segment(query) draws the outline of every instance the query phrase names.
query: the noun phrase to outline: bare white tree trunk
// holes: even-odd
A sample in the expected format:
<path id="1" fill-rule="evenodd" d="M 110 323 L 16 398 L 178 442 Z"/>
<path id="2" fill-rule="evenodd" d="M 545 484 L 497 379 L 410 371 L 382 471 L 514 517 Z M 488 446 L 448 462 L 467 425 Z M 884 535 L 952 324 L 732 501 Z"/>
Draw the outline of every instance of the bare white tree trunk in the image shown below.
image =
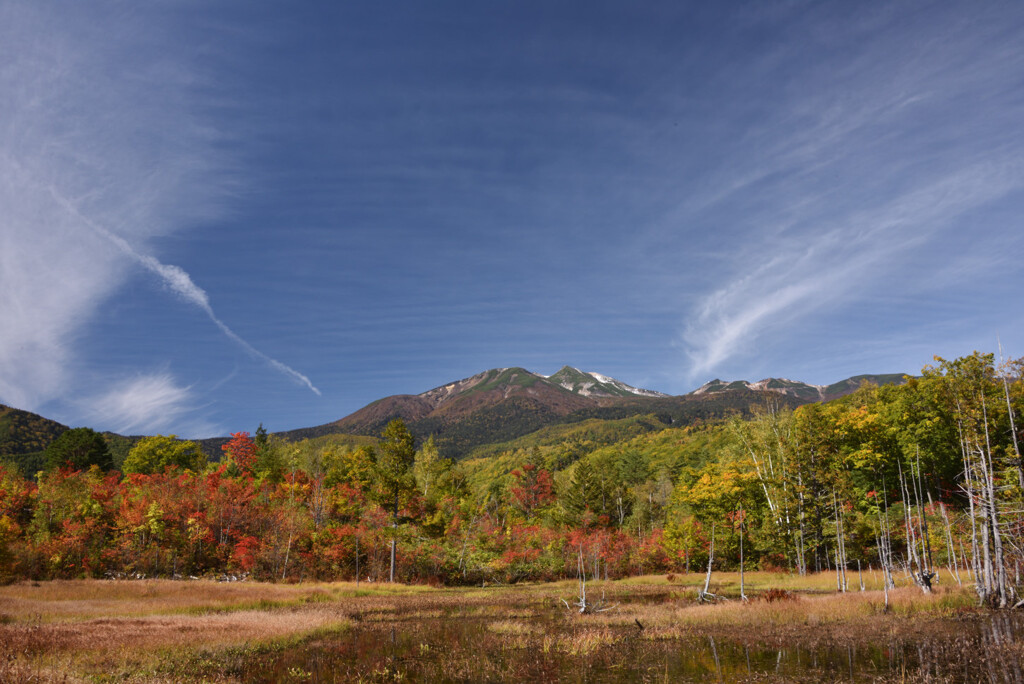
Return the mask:
<path id="1" fill-rule="evenodd" d="M 834 488 L 833 491 L 834 518 L 836 529 L 836 545 L 834 554 L 837 586 L 837 592 L 846 592 L 842 570 L 843 559 L 842 556 L 842 526 L 840 521 L 839 508 Z"/>
<path id="2" fill-rule="evenodd" d="M 745 594 L 744 577 L 744 524 L 741 519 L 740 526 L 740 594 L 741 600 L 746 601 L 748 600 Z"/>
<path id="3" fill-rule="evenodd" d="M 703 589 L 698 596 L 698 600 L 705 601 L 713 600 L 715 597 L 709 593 L 710 583 L 714 553 L 715 529 L 715 524 L 713 521 L 709 550 L 709 556 L 704 588 Z"/>
<path id="4" fill-rule="evenodd" d="M 946 537 L 948 562 L 951 575 L 955 579 L 959 586 L 962 586 L 962 581 L 959 572 L 956 550 L 954 549 L 951 531 L 951 525 L 943 502 L 939 502 L 939 509 L 944 522 Z"/>
<path id="5" fill-rule="evenodd" d="M 805 523 L 804 500 L 802 482 L 802 475 L 798 472 L 798 487 L 800 488 L 798 501 L 799 527 L 798 563 L 800 576 L 805 576 L 807 573 L 807 567 L 805 543 Z"/>

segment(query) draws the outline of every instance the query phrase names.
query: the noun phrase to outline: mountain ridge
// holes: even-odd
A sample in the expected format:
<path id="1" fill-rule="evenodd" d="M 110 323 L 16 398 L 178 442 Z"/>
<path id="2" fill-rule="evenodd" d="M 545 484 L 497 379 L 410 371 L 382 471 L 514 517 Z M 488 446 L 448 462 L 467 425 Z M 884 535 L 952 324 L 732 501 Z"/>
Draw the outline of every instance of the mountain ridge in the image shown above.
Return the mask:
<path id="1" fill-rule="evenodd" d="M 401 418 L 418 439 L 434 435 L 443 454 L 459 459 L 483 444 L 508 441 L 550 425 L 596 419 L 611 420 L 650 414 L 667 426 L 721 418 L 731 413 L 750 414 L 751 407 L 771 397 L 793 408 L 804 403 L 830 400 L 854 392 L 863 380 L 884 384 L 903 381 L 903 374 L 856 375 L 825 387 L 781 378 L 768 378 L 755 382 L 713 380 L 690 393 L 675 396 L 633 386 L 600 373 L 583 371 L 568 365 L 548 377 L 521 367 L 495 368 L 415 394 L 392 395 L 373 402 L 341 419 L 319 426 L 278 433 L 284 438 L 293 440 L 333 433 L 378 435 L 390 419 Z"/>
<path id="2" fill-rule="evenodd" d="M 340 434 L 376 437 L 390 420 L 401 417 L 419 440 L 434 434 L 442 454 L 459 459 L 482 445 L 508 442 L 548 426 L 578 423 L 589 420 L 619 420 L 636 416 L 650 416 L 646 425 L 682 425 L 721 418 L 734 413 L 748 415 L 753 407 L 771 398 L 790 408 L 817 401 L 828 401 L 854 392 L 864 380 L 878 384 L 903 383 L 903 374 L 860 374 L 829 385 L 813 385 L 783 378 L 766 378 L 755 382 L 712 380 L 690 393 L 675 396 L 637 387 L 596 372 L 586 372 L 568 365 L 547 376 L 518 367 L 494 368 L 420 393 L 385 396 L 346 416 L 326 424 L 274 433 L 289 441 Z M 0 405 L 0 457 L 42 452 L 67 426 L 30 412 Z M 137 437 L 126 437 L 104 432 L 121 461 Z M 224 437 L 197 440 L 214 460 L 220 457 L 220 446 L 228 440 Z"/>
<path id="3" fill-rule="evenodd" d="M 687 394 L 696 396 L 743 388 L 755 391 L 768 391 L 812 401 L 829 401 L 853 392 L 865 381 L 880 385 L 885 384 L 902 383 L 907 376 L 903 374 L 861 374 L 827 385 L 815 385 L 783 378 L 766 378 L 752 383 L 746 380 L 724 381 L 716 378 Z"/>

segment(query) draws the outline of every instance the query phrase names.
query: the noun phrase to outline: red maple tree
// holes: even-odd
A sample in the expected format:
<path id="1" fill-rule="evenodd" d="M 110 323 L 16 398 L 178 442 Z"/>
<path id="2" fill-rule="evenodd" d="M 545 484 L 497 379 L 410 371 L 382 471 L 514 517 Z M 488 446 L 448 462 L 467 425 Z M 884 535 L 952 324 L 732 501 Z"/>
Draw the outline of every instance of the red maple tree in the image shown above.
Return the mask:
<path id="1" fill-rule="evenodd" d="M 256 447 L 254 442 L 250 437 L 248 432 L 239 432 L 237 433 L 232 433 L 232 439 L 222 446 L 222 451 L 229 456 L 242 472 L 248 474 L 252 474 L 255 465 L 257 453 Z"/>

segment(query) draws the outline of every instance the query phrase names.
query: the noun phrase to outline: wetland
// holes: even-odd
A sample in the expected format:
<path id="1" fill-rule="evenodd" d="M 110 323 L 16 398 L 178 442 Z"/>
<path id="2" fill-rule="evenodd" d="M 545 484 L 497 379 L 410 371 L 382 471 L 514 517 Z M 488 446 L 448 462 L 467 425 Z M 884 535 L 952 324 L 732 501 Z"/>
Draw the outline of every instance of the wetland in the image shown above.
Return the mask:
<path id="1" fill-rule="evenodd" d="M 840 594 L 828 589 L 829 576 L 746 573 L 748 602 L 739 599 L 736 575 L 720 574 L 715 593 L 732 599 L 711 605 L 696 602 L 697 575 L 645 577 L 589 584 L 588 592 L 603 594 L 610 611 L 585 615 L 564 608 L 576 590 L 575 582 L 468 588 L 346 583 L 304 584 L 81 580 L 14 584 L 0 588 L 0 681 L 268 682 L 423 682 L 855 681 L 1021 682 L 1021 635 L 1024 623 L 1017 613 L 976 608 L 976 598 L 968 589 L 942 585 L 930 596 L 910 587 L 891 591 L 888 611 L 882 594 L 867 581 L 868 590 Z"/>

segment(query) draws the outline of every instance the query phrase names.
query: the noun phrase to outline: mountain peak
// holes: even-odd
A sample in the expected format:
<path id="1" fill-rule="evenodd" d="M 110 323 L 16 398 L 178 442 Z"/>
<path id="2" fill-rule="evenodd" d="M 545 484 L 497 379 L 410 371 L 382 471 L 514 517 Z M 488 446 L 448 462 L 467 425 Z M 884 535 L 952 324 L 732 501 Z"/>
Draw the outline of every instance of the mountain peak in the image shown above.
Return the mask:
<path id="1" fill-rule="evenodd" d="M 819 401 L 824 399 L 824 387 L 781 378 L 766 378 L 752 383 L 746 380 L 726 381 L 717 378 L 706 383 L 689 394 L 697 395 L 739 390 L 762 391 L 769 391 L 794 397 L 808 401 Z"/>
<path id="2" fill-rule="evenodd" d="M 458 397 L 473 393 L 485 392 L 492 390 L 503 390 L 506 396 L 511 388 L 529 388 L 539 381 L 544 381 L 543 377 L 519 367 L 507 367 L 487 370 L 470 377 L 443 385 L 423 393 L 418 396 L 436 406 Z"/>
<path id="3" fill-rule="evenodd" d="M 566 392 L 585 398 L 610 398 L 636 396 L 657 397 L 670 396 L 656 391 L 637 388 L 603 374 L 583 371 L 573 366 L 565 365 L 555 373 L 547 376 L 518 367 L 496 368 L 479 373 L 473 376 L 432 389 L 417 396 L 435 407 L 477 393 L 498 391 L 506 396 L 521 392 L 533 395 L 543 387 L 550 391 Z"/>
<path id="4" fill-rule="evenodd" d="M 583 371 L 577 368 L 566 365 L 556 373 L 547 377 L 547 380 L 573 393 L 588 397 L 620 397 L 635 396 L 666 397 L 667 395 L 656 391 L 637 388 L 600 373 Z"/>

